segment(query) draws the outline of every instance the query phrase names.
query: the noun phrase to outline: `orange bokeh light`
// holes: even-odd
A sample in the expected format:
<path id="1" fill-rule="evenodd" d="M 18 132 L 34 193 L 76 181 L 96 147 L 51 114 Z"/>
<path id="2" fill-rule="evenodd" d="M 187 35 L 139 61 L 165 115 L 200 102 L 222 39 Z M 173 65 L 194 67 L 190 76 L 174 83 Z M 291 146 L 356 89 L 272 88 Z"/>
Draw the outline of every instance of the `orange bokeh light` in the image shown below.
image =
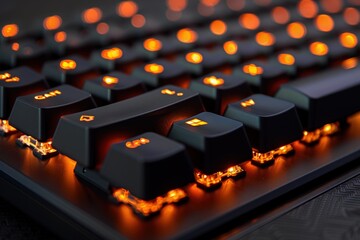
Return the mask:
<path id="1" fill-rule="evenodd" d="M 343 13 L 343 17 L 346 23 L 352 26 L 354 26 L 360 23 L 360 14 L 358 9 L 350 7 L 348 9 L 347 7 Z"/>
<path id="2" fill-rule="evenodd" d="M 354 34 L 349 32 L 345 32 L 340 35 L 339 38 L 341 45 L 347 48 L 355 48 L 357 46 L 358 42 L 357 36 Z"/>
<path id="3" fill-rule="evenodd" d="M 275 43 L 275 39 L 274 35 L 268 32 L 260 32 L 256 34 L 255 39 L 258 44 L 262 46 L 271 46 Z"/>
<path id="4" fill-rule="evenodd" d="M 203 57 L 200 53 L 196 52 L 189 52 L 191 53 L 187 53 L 185 57 L 186 61 L 187 61 L 194 64 L 198 64 L 202 62 L 203 61 Z"/>
<path id="5" fill-rule="evenodd" d="M 314 42 L 312 43 L 311 43 L 309 48 L 311 53 L 318 56 L 323 56 L 327 54 L 328 52 L 328 47 L 325 43 L 319 42 Z"/>
<path id="6" fill-rule="evenodd" d="M 58 32 L 54 35 L 54 40 L 59 43 L 62 42 L 66 41 L 67 36 L 66 32 L 62 31 Z"/>
<path id="7" fill-rule="evenodd" d="M 229 55 L 233 55 L 237 53 L 238 49 L 238 46 L 236 42 L 234 41 L 228 41 L 224 43 L 223 46 L 224 51 Z"/>
<path id="8" fill-rule="evenodd" d="M 180 29 L 177 33 L 177 38 L 180 42 L 185 43 L 193 43 L 197 40 L 198 36 L 196 32 L 189 28 L 182 28 L 184 29 Z"/>
<path id="9" fill-rule="evenodd" d="M 2 36 L 6 38 L 13 37 L 17 35 L 19 31 L 19 28 L 17 24 L 9 24 L 2 27 Z"/>
<path id="10" fill-rule="evenodd" d="M 117 11 L 118 15 L 125 18 L 129 18 L 135 15 L 138 11 L 138 6 L 135 2 L 131 1 L 122 1 L 122 2 L 118 4 Z"/>
<path id="11" fill-rule="evenodd" d="M 318 30 L 325 32 L 329 32 L 329 31 L 333 30 L 334 26 L 334 22 L 332 18 L 328 15 L 324 14 L 321 14 L 317 16 L 315 20 L 315 26 L 316 26 Z"/>
<path id="12" fill-rule="evenodd" d="M 240 25 L 247 29 L 252 30 L 253 30 L 257 29 L 260 25 L 260 21 L 258 17 L 254 14 L 250 13 L 244 13 L 239 17 L 239 21 Z"/>
<path id="13" fill-rule="evenodd" d="M 302 16 L 305 18 L 313 18 L 317 15 L 318 11 L 318 7 L 317 3 L 311 0 L 301 0 L 299 4 L 298 5 L 298 10 L 301 16 Z"/>
<path id="14" fill-rule="evenodd" d="M 57 15 L 53 15 L 53 16 L 46 17 L 43 22 L 43 25 L 44 29 L 49 30 L 54 30 L 58 29 L 61 25 L 62 23 L 62 19 L 61 17 Z"/>
<path id="15" fill-rule="evenodd" d="M 220 20 L 213 20 L 215 21 L 211 22 L 210 27 L 210 31 L 215 35 L 222 35 L 227 31 L 227 27 L 226 23 Z"/>
<path id="16" fill-rule="evenodd" d="M 164 71 L 164 67 L 162 65 L 155 63 L 149 63 L 151 64 L 147 64 L 144 66 L 144 70 L 147 72 L 154 74 L 159 74 L 163 72 Z"/>
<path id="17" fill-rule="evenodd" d="M 293 65 L 295 63 L 295 59 L 293 55 L 287 53 L 283 53 L 278 55 L 278 60 L 281 64 L 286 65 Z"/>
<path id="18" fill-rule="evenodd" d="M 70 59 L 64 59 L 66 60 L 62 60 L 60 63 L 60 68 L 64 69 L 65 70 L 71 70 L 75 69 L 77 65 L 75 61 Z"/>
<path id="19" fill-rule="evenodd" d="M 278 6 L 274 8 L 271 13 L 274 21 L 279 24 L 285 24 L 290 20 L 290 16 L 289 12 L 286 8 L 279 6 Z"/>
<path id="20" fill-rule="evenodd" d="M 82 14 L 82 18 L 83 22 L 90 24 L 92 24 L 96 23 L 101 20 L 102 16 L 102 12 L 101 9 L 94 7 L 95 8 L 91 8 L 84 10 Z"/>
<path id="21" fill-rule="evenodd" d="M 149 38 L 145 40 L 143 44 L 144 48 L 149 51 L 154 52 L 159 51 L 162 47 L 162 45 L 161 41 L 155 38 Z"/>
<path id="22" fill-rule="evenodd" d="M 135 14 L 135 15 L 131 17 L 131 24 L 136 28 L 141 28 L 145 25 L 146 21 L 145 17 L 141 14 Z"/>
<path id="23" fill-rule="evenodd" d="M 102 50 L 101 55 L 102 58 L 109 60 L 113 60 L 121 58 L 123 54 L 123 52 L 120 48 L 114 47 L 115 48 L 106 49 Z"/>
<path id="24" fill-rule="evenodd" d="M 287 32 L 289 36 L 296 39 L 300 39 L 304 37 L 305 36 L 307 31 L 306 27 L 303 23 L 297 22 L 292 22 L 294 23 L 290 23 L 287 27 Z"/>

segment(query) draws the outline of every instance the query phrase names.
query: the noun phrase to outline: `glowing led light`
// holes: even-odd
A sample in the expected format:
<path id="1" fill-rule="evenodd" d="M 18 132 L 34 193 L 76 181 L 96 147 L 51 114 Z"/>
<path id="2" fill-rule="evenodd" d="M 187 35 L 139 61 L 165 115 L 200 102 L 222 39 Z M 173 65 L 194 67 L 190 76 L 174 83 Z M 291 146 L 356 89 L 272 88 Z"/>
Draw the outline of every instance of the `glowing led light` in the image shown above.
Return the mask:
<path id="1" fill-rule="evenodd" d="M 136 14 L 138 11 L 138 7 L 136 3 L 132 1 L 122 1 L 122 2 L 118 4 L 117 11 L 118 15 L 125 18 L 129 18 Z"/>
<path id="2" fill-rule="evenodd" d="M 313 144 L 319 141 L 319 139 L 323 136 L 328 136 L 338 132 L 339 130 L 340 132 L 340 126 L 339 122 L 337 122 L 333 123 L 327 124 L 322 127 L 311 132 L 305 131 L 303 133 L 303 137 L 300 141 L 303 143 L 308 144 Z"/>
<path id="3" fill-rule="evenodd" d="M 186 61 L 190 62 L 188 63 L 198 64 L 202 62 L 203 61 L 203 57 L 200 53 L 196 52 L 189 52 L 191 53 L 187 53 L 185 57 Z"/>
<path id="4" fill-rule="evenodd" d="M 57 15 L 53 15 L 53 16 L 46 17 L 43 22 L 43 25 L 44 29 L 49 30 L 55 30 L 59 28 L 62 24 L 62 19 L 61 17 Z"/>
<path id="5" fill-rule="evenodd" d="M 293 151 L 295 151 L 294 150 L 291 144 L 289 144 L 284 146 L 283 146 L 274 150 L 264 153 L 260 153 L 257 149 L 253 149 L 252 153 L 253 153 L 252 163 L 256 164 L 257 165 L 265 165 L 273 162 L 273 161 L 276 156 L 285 155 Z"/>
<path id="6" fill-rule="evenodd" d="M 12 76 L 10 73 L 6 72 L 7 73 L 0 74 L 0 80 L 7 82 L 19 82 L 20 80 L 20 78 L 16 76 Z"/>
<path id="7" fill-rule="evenodd" d="M 159 74 L 163 72 L 164 71 L 164 67 L 162 65 L 155 63 L 149 63 L 151 64 L 147 64 L 144 66 L 144 70 L 149 73 L 155 74 Z"/>
<path id="8" fill-rule="evenodd" d="M 210 77 L 205 77 L 203 80 L 203 82 L 204 84 L 214 86 L 214 87 L 223 85 L 224 83 L 224 79 L 220 78 L 218 78 L 215 76 L 208 76 Z"/>
<path id="9" fill-rule="evenodd" d="M 123 52 L 120 48 L 114 47 L 115 48 L 106 49 L 102 50 L 101 53 L 101 57 L 108 60 L 115 60 L 121 58 L 123 54 Z"/>
<path id="10" fill-rule="evenodd" d="M 321 1 L 322 8 L 326 11 L 330 13 L 335 13 L 340 12 L 343 6 L 343 0 L 321 0 L 320 3 Z"/>
<path id="11" fill-rule="evenodd" d="M 82 18 L 83 22 L 90 24 L 93 24 L 99 22 L 102 17 L 102 12 L 100 8 L 94 7 L 95 8 L 91 8 L 84 10 L 82 14 Z"/>
<path id="12" fill-rule="evenodd" d="M 281 64 L 286 65 L 293 65 L 295 63 L 295 59 L 293 55 L 287 53 L 283 53 L 278 55 L 278 60 Z"/>
<path id="13" fill-rule="evenodd" d="M 119 81 L 119 79 L 115 77 L 109 76 L 104 76 L 102 80 L 103 82 L 104 83 L 108 85 L 117 84 Z"/>
<path id="14" fill-rule="evenodd" d="M 59 43 L 62 42 L 66 41 L 67 37 L 67 36 L 66 32 L 62 31 L 58 32 L 54 35 L 54 40 Z"/>
<path id="15" fill-rule="evenodd" d="M 209 124 L 205 121 L 201 120 L 197 118 L 193 118 L 195 119 L 192 119 L 186 122 L 186 124 L 187 124 L 194 127 L 203 126 Z"/>
<path id="16" fill-rule="evenodd" d="M 249 65 L 244 65 L 243 68 L 243 72 L 253 76 L 259 75 L 263 73 L 263 68 L 254 64 L 247 64 Z"/>
<path id="17" fill-rule="evenodd" d="M 347 7 L 343 13 L 343 17 L 345 21 L 348 25 L 354 26 L 359 24 L 360 22 L 360 11 L 355 8 L 349 7 L 348 9 Z"/>
<path id="18" fill-rule="evenodd" d="M 325 43 L 319 42 L 314 42 L 310 44 L 310 48 L 309 48 L 311 53 L 318 56 L 323 56 L 327 54 L 328 52 L 328 47 Z"/>
<path id="19" fill-rule="evenodd" d="M 20 48 L 20 44 L 16 42 L 12 44 L 11 49 L 14 51 L 18 51 Z"/>
<path id="20" fill-rule="evenodd" d="M 146 21 L 146 18 L 141 14 L 135 14 L 135 15 L 131 17 L 131 24 L 136 28 L 141 28 L 145 25 Z"/>
<path id="21" fill-rule="evenodd" d="M 198 36 L 196 32 L 189 28 L 182 28 L 184 29 L 180 29 L 177 33 L 177 38 L 180 42 L 185 43 L 193 43 L 197 40 Z"/>
<path id="22" fill-rule="evenodd" d="M 331 135 L 339 131 L 340 129 L 340 124 L 337 122 L 333 123 L 330 123 L 323 126 L 320 130 L 322 135 L 325 136 Z"/>
<path id="23" fill-rule="evenodd" d="M 64 59 L 66 60 L 62 60 L 59 65 L 60 67 L 61 68 L 65 70 L 71 70 L 75 69 L 77 65 L 75 61 L 70 59 Z"/>
<path id="24" fill-rule="evenodd" d="M 222 35 L 227 31 L 227 27 L 226 23 L 220 20 L 215 20 L 210 23 L 210 31 L 215 35 Z"/>
<path id="25" fill-rule="evenodd" d="M 307 31 L 306 27 L 303 23 L 297 22 L 292 22 L 294 23 L 290 23 L 287 27 L 287 32 L 289 36 L 296 39 L 300 39 L 304 37 L 306 35 Z"/>
<path id="26" fill-rule="evenodd" d="M 246 29 L 253 30 L 257 29 L 260 25 L 260 21 L 258 17 L 254 14 L 250 13 L 244 13 L 239 17 L 239 21 L 240 25 L 244 27 Z"/>
<path id="27" fill-rule="evenodd" d="M 317 15 L 318 11 L 318 7 L 317 3 L 311 0 L 301 0 L 299 4 L 298 5 L 298 10 L 301 16 L 302 16 L 305 18 L 313 18 Z"/>
<path id="28" fill-rule="evenodd" d="M 252 99 L 247 100 L 243 101 L 240 103 L 242 107 L 246 108 L 247 107 L 254 106 L 255 105 L 255 101 Z"/>
<path id="29" fill-rule="evenodd" d="M 95 118 L 95 116 L 89 115 L 81 115 L 79 119 L 81 122 L 90 122 L 94 120 Z"/>
<path id="30" fill-rule="evenodd" d="M 332 18 L 328 15 L 324 14 L 321 14 L 317 16 L 315 20 L 315 26 L 316 26 L 318 30 L 325 32 L 329 32 L 329 31 L 333 30 L 334 26 L 334 22 Z"/>
<path id="31" fill-rule="evenodd" d="M 237 53 L 238 49 L 238 46 L 236 42 L 234 41 L 228 41 L 224 43 L 223 46 L 224 51 L 229 55 L 233 55 Z"/>
<path id="32" fill-rule="evenodd" d="M 101 35 L 104 35 L 108 33 L 110 28 L 108 24 L 103 22 L 99 23 L 96 27 L 96 31 Z"/>
<path id="33" fill-rule="evenodd" d="M 129 148 L 133 149 L 136 148 L 141 147 L 139 146 L 144 145 L 150 143 L 150 140 L 146 138 L 141 138 L 139 139 L 134 140 L 130 141 L 127 141 L 125 144 L 126 147 Z"/>
<path id="34" fill-rule="evenodd" d="M 2 36 L 6 38 L 13 37 L 17 35 L 19 31 L 18 25 L 16 24 L 9 24 L 2 27 Z"/>
<path id="35" fill-rule="evenodd" d="M 183 96 L 183 93 L 182 92 L 176 93 L 178 92 L 168 89 L 163 89 L 162 88 L 161 93 L 165 95 L 170 95 Z"/>
<path id="36" fill-rule="evenodd" d="M 270 46 L 274 44 L 275 43 L 275 39 L 274 35 L 268 32 L 260 32 L 256 34 L 255 39 L 258 44 L 262 46 Z"/>
<path id="37" fill-rule="evenodd" d="M 271 13 L 274 21 L 279 24 L 285 24 L 290 20 L 290 16 L 289 12 L 286 8 L 279 6 L 278 6 L 274 8 Z"/>
<path id="38" fill-rule="evenodd" d="M 1 120 L 0 118 L 0 132 L 6 133 L 15 132 L 16 130 L 16 128 L 12 127 L 7 120 Z"/>
<path id="39" fill-rule="evenodd" d="M 125 189 L 121 188 L 117 189 L 113 192 L 113 196 L 117 201 L 131 206 L 134 211 L 144 216 L 149 216 L 161 210 L 164 205 L 169 204 L 176 203 L 182 200 L 186 199 L 187 195 L 182 189 L 175 189 L 170 191 L 163 196 L 158 197 L 153 200 L 147 201 L 134 197 L 136 196 L 131 195 L 129 191 Z"/>
<path id="40" fill-rule="evenodd" d="M 16 141 L 32 149 L 33 149 L 34 154 L 38 156 L 39 155 L 45 157 L 45 156 L 49 156 L 50 157 L 55 155 L 58 153 L 57 150 L 52 147 L 52 141 L 45 142 L 41 142 L 31 136 L 23 135 L 19 137 Z"/>
<path id="41" fill-rule="evenodd" d="M 158 51 L 162 48 L 162 44 L 161 41 L 155 38 L 148 38 L 150 39 L 146 39 L 143 44 L 144 48 L 149 51 L 156 52 L 154 51 Z"/>
<path id="42" fill-rule="evenodd" d="M 51 91 L 47 93 L 40 95 L 36 95 L 34 98 L 34 99 L 39 100 L 44 100 L 48 98 L 55 97 L 62 94 L 62 92 L 58 90 L 53 90 L 55 91 Z"/>
<path id="43" fill-rule="evenodd" d="M 240 167 L 240 165 L 237 165 L 230 167 L 224 171 L 220 171 L 210 175 L 204 174 L 200 171 L 196 169 L 195 170 L 194 174 L 195 178 L 195 181 L 202 186 L 208 188 L 221 184 L 222 179 L 226 178 L 235 177 L 236 177 L 242 174 L 245 174 L 245 170 Z"/>
<path id="44" fill-rule="evenodd" d="M 354 34 L 349 32 L 345 32 L 340 35 L 339 38 L 341 45 L 347 48 L 353 48 L 357 46 L 358 42 L 357 36 Z"/>
<path id="45" fill-rule="evenodd" d="M 342 67 L 345 69 L 350 69 L 355 68 L 358 64 L 358 58 L 354 57 L 352 58 L 347 59 L 342 62 Z"/>

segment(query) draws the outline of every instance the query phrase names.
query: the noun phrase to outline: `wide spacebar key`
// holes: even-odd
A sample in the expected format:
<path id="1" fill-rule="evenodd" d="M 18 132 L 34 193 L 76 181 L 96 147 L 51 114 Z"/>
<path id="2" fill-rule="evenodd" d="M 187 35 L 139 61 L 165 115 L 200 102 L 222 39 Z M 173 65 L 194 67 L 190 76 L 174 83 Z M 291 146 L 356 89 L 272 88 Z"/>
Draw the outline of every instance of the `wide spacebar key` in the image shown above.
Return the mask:
<path id="1" fill-rule="evenodd" d="M 173 122 L 190 117 L 204 111 L 199 94 L 193 91 L 184 89 L 170 85 L 168 85 L 123 101 L 101 107 L 69 115 L 63 116 L 60 120 L 53 138 L 53 146 L 61 153 L 75 160 L 85 167 L 95 167 L 100 165 L 104 159 L 111 145 L 131 137 L 148 131 L 152 131 L 163 135 L 167 135 Z"/>

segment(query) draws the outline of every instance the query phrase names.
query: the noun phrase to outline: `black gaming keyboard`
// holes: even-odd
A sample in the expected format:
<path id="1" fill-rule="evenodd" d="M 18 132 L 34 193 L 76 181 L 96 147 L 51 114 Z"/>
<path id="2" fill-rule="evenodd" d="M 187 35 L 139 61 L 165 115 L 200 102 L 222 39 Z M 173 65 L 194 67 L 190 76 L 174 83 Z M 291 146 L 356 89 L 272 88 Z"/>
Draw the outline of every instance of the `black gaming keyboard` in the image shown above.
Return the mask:
<path id="1" fill-rule="evenodd" d="M 290 208 L 278 206 L 306 201 L 303 197 L 310 192 L 321 193 L 340 182 L 333 179 L 340 175 L 341 179 L 358 174 L 360 153 L 360 89 L 359 44 L 360 2 L 355 0 L 311 1 L 232 0 L 100 1 L 50 3 L 38 0 L 31 7 L 27 1 L 7 1 L 0 12 L 0 176 L 1 196 L 31 216 L 60 237 L 70 239 L 179 239 L 240 237 L 252 229 L 252 223 L 266 218 L 271 219 Z"/>

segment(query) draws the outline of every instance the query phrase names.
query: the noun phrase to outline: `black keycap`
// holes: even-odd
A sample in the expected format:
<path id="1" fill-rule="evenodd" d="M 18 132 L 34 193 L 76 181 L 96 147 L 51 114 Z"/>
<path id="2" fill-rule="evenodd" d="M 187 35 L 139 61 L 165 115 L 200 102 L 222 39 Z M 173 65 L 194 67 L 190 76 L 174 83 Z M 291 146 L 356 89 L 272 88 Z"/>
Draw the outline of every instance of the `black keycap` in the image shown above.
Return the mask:
<path id="1" fill-rule="evenodd" d="M 44 64 L 42 72 L 51 85 L 69 84 L 77 87 L 82 88 L 84 81 L 98 76 L 98 71 L 94 68 L 90 62 L 85 59 L 77 55 L 73 55 L 66 58 L 59 60 L 47 62 Z"/>
<path id="2" fill-rule="evenodd" d="M 242 100 L 242 101 L 230 104 L 225 112 L 224 116 L 236 120 L 241 121 L 246 127 L 247 133 L 252 146 L 261 153 L 266 153 L 298 140 L 302 137 L 302 127 L 296 111 L 296 107 L 293 103 L 260 94 L 255 94 Z"/>
<path id="3" fill-rule="evenodd" d="M 257 57 L 261 56 L 265 56 L 270 54 L 274 51 L 274 47 L 273 45 L 267 46 L 260 45 L 253 39 L 249 39 L 245 40 L 235 41 L 237 43 L 238 47 L 238 53 L 241 57 L 243 59 L 248 59 Z"/>
<path id="4" fill-rule="evenodd" d="M 339 36 L 339 37 L 327 39 L 323 41 L 328 46 L 329 50 L 328 57 L 329 57 L 331 61 L 340 60 L 346 59 L 357 55 L 356 50 L 357 45 L 355 41 L 356 36 L 350 33 L 344 33 L 344 34 Z"/>
<path id="5" fill-rule="evenodd" d="M 94 51 L 91 56 L 91 61 L 94 65 L 99 67 L 102 70 L 106 71 L 123 70 L 128 70 L 129 66 L 139 61 L 140 57 L 138 53 L 134 51 L 130 48 L 124 45 L 118 44 L 110 47 L 99 50 Z"/>
<path id="6" fill-rule="evenodd" d="M 60 152 L 75 160 L 82 165 L 86 167 L 93 167 L 97 164 L 101 164 L 111 144 L 131 137 L 147 131 L 152 131 L 163 135 L 167 134 L 173 122 L 182 119 L 192 116 L 204 110 L 198 93 L 173 86 L 166 86 L 132 98 L 105 106 L 82 112 L 65 116 L 61 118 L 53 139 L 53 146 Z M 91 117 L 92 121 L 80 121 L 83 116 Z"/>
<path id="7" fill-rule="evenodd" d="M 304 127 L 308 131 L 312 131 L 321 127 L 326 124 L 340 121 L 350 115 L 360 110 L 360 100 L 359 96 L 360 90 L 360 79 L 359 77 L 360 71 L 359 67 L 352 68 L 353 64 L 356 59 L 352 59 L 343 66 L 300 79 L 296 81 L 282 85 L 275 97 L 286 100 L 295 104 L 297 108 Z"/>
<path id="8" fill-rule="evenodd" d="M 150 87 L 154 88 L 170 84 L 179 86 L 184 88 L 188 88 L 191 77 L 183 66 L 176 63 L 170 62 L 166 60 L 156 60 L 158 61 L 153 61 L 149 63 L 138 67 L 134 69 L 132 75 L 137 78 L 142 80 L 146 84 Z"/>
<path id="9" fill-rule="evenodd" d="M 191 117 L 174 123 L 169 135 L 170 138 L 183 143 L 188 147 L 189 151 L 192 155 L 192 159 L 195 167 L 203 173 L 208 174 L 213 174 L 217 172 L 222 171 L 251 159 L 252 153 L 250 145 L 243 124 L 237 121 L 223 117 L 214 113 L 204 112 Z"/>
<path id="10" fill-rule="evenodd" d="M 208 111 L 214 112 L 219 114 L 223 114 L 226 108 L 229 103 L 238 101 L 252 94 L 249 86 L 247 82 L 241 78 L 233 75 L 227 75 L 219 72 L 215 72 L 193 81 L 192 80 L 189 88 L 195 91 L 200 93 L 201 96 L 206 109 Z"/>
<path id="11" fill-rule="evenodd" d="M 51 139 L 53 135 L 58 122 L 61 116 L 72 113 L 95 107 L 94 103 L 89 93 L 67 85 L 63 85 L 58 87 L 28 95 L 19 97 L 16 100 L 10 115 L 9 120 L 10 124 L 25 134 L 29 135 L 38 140 L 43 142 Z"/>
<path id="12" fill-rule="evenodd" d="M 44 90 L 48 88 L 43 76 L 34 71 L 27 67 L 20 67 L 9 70 L 1 72 L 0 75 L 0 119 L 8 119 L 9 115 L 17 97 L 34 93 Z"/>
<path id="13" fill-rule="evenodd" d="M 144 200 L 150 200 L 163 195 L 172 190 L 186 185 L 194 180 L 193 169 L 192 164 L 183 145 L 172 140 L 151 132 L 147 132 L 111 146 L 109 151 L 101 168 L 100 173 L 105 179 L 109 181 L 112 186 L 129 190 L 131 194 Z"/>
<path id="14" fill-rule="evenodd" d="M 123 100 L 141 94 L 145 92 L 145 87 L 143 83 L 138 79 L 120 72 L 109 72 L 111 73 L 102 76 L 95 79 L 89 80 L 85 82 L 83 89 L 88 92 L 94 97 L 102 103 L 106 104 L 115 102 Z"/>

